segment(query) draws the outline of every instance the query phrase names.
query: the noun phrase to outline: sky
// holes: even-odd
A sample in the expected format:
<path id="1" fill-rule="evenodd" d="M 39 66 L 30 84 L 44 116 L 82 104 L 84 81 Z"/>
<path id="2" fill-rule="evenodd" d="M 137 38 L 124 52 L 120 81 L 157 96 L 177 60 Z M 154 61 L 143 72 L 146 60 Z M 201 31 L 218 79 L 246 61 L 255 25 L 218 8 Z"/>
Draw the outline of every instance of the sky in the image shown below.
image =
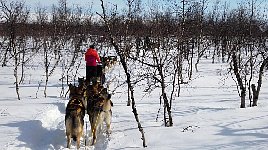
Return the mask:
<path id="1" fill-rule="evenodd" d="M 82 7 L 83 8 L 90 8 L 91 4 L 94 11 L 100 11 L 101 9 L 101 4 L 100 0 L 67 0 L 67 5 L 68 3 L 69 7 L 75 6 L 77 5 Z M 25 0 L 26 4 L 32 8 L 36 8 L 38 6 L 50 8 L 53 4 L 58 5 L 58 0 Z M 125 1 L 127 0 L 104 0 L 105 5 L 118 5 L 116 6 L 121 7 L 125 5 L 126 4 Z"/>
<path id="2" fill-rule="evenodd" d="M 71 7 L 77 5 L 81 6 L 84 10 L 88 10 L 92 5 L 92 11 L 95 12 L 100 12 L 101 10 L 101 4 L 100 0 L 67 0 L 67 4 Z M 30 7 L 32 12 L 36 11 L 34 9 L 38 6 L 44 7 L 48 9 L 49 10 L 53 4 L 58 5 L 58 0 L 24 0 L 26 4 L 26 5 Z M 212 8 L 216 1 L 220 1 L 221 5 L 222 4 L 226 1 L 229 6 L 231 9 L 235 8 L 242 3 L 242 4 L 247 5 L 248 1 L 252 1 L 250 0 L 207 0 L 208 4 L 207 6 L 207 10 L 213 9 Z M 104 0 L 105 6 L 106 7 L 110 8 L 114 6 L 115 5 L 117 5 L 118 11 L 120 11 L 126 8 L 127 4 L 127 0 Z M 141 0 L 142 4 L 142 9 L 151 8 L 152 5 L 159 4 L 161 7 L 161 3 L 163 3 L 167 1 L 171 2 L 177 0 Z M 261 10 L 265 8 L 268 8 L 268 0 L 255 0 L 258 7 L 259 8 L 263 8 L 259 10 Z"/>

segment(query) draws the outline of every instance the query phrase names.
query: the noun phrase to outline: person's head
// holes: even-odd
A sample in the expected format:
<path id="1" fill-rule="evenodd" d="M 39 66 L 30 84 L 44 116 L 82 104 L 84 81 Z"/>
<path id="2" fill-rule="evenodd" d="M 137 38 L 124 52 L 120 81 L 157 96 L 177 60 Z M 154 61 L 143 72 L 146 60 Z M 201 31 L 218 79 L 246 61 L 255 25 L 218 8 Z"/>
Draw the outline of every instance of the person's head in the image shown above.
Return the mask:
<path id="1" fill-rule="evenodd" d="M 90 45 L 89 49 L 90 48 L 95 49 L 95 46 L 94 45 Z"/>

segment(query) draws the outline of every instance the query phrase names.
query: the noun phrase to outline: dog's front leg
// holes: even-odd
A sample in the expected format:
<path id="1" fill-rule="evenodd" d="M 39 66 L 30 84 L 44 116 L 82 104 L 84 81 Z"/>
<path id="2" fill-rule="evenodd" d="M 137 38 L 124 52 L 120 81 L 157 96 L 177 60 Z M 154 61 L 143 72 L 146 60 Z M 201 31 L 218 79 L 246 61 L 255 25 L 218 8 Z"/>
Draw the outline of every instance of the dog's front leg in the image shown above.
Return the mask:
<path id="1" fill-rule="evenodd" d="M 105 118 L 106 128 L 106 132 L 108 135 L 111 134 L 111 114 L 110 111 L 108 117 Z"/>
<path id="2" fill-rule="evenodd" d="M 70 148 L 71 140 L 71 135 L 67 135 L 67 148 Z"/>
<path id="3" fill-rule="evenodd" d="M 111 125 L 107 123 L 107 131 L 106 132 L 108 135 L 111 134 Z"/>
<path id="4" fill-rule="evenodd" d="M 97 131 L 93 130 L 92 134 L 93 138 L 92 136 L 92 141 L 91 145 L 93 145 L 97 142 L 96 141 L 97 136 L 96 138 L 96 132 Z"/>
<path id="5" fill-rule="evenodd" d="M 100 134 L 103 129 L 103 123 L 101 122 L 98 128 L 98 134 Z"/>
<path id="6" fill-rule="evenodd" d="M 79 135 L 78 135 L 76 143 L 77 147 L 78 150 L 80 147 L 80 140 L 81 136 Z"/>
<path id="7" fill-rule="evenodd" d="M 96 134 L 96 129 L 97 129 L 92 123 L 91 130 L 92 136 L 92 140 L 91 145 L 94 145 L 96 142 L 96 137 L 97 139 Z"/>

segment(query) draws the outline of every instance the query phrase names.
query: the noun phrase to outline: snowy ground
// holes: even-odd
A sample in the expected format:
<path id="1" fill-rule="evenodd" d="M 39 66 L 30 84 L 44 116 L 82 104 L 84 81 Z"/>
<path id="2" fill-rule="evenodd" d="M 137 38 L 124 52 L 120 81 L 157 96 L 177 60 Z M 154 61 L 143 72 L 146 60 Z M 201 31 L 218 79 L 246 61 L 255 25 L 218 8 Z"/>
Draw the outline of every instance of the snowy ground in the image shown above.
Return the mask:
<path id="1" fill-rule="evenodd" d="M 213 150 L 217 149 L 228 150 L 239 150 L 243 149 L 266 150 L 268 145 L 268 76 L 264 77 L 263 85 L 260 93 L 259 106 L 252 108 L 240 109 L 240 100 L 233 80 L 226 75 L 227 65 L 218 63 L 210 64 L 211 61 L 201 60 L 199 67 L 200 72 L 194 74 L 194 79 L 188 84 L 182 86 L 181 96 L 173 102 L 172 110 L 174 125 L 173 127 L 164 127 L 161 113 L 158 122 L 156 122 L 157 112 L 159 108 L 159 95 L 158 91 L 146 96 L 137 88 L 135 89 L 136 95 L 137 108 L 140 120 L 145 132 L 146 141 L 148 147 L 145 149 L 156 150 Z M 1 68 L 0 75 L 0 89 L 1 93 L 0 102 L 0 149 L 7 150 L 27 149 L 36 150 L 51 150 L 66 149 L 66 142 L 64 120 L 65 107 L 67 103 L 67 98 L 59 98 L 61 89 L 59 80 L 60 76 L 56 74 L 50 79 L 48 92 L 48 97 L 44 99 L 42 86 L 38 92 L 38 82 L 41 82 L 43 70 L 38 68 L 27 72 L 25 81 L 20 87 L 22 100 L 17 100 L 13 83 L 14 80 L 12 67 Z M 141 136 L 137 128 L 137 123 L 135 122 L 131 107 L 126 106 L 127 97 L 126 92 L 126 87 L 121 87 L 116 89 L 115 94 L 111 97 L 114 102 L 112 124 L 112 134 L 108 139 L 105 133 L 100 134 L 96 146 L 89 146 L 85 147 L 83 142 L 81 149 L 109 150 L 144 149 L 142 146 Z M 116 76 L 123 71 L 117 66 L 108 75 Z M 88 119 L 87 120 L 88 128 L 88 139 L 90 139 Z M 72 149 L 76 149 L 73 143 Z M 114 86 L 111 84 L 111 90 Z"/>

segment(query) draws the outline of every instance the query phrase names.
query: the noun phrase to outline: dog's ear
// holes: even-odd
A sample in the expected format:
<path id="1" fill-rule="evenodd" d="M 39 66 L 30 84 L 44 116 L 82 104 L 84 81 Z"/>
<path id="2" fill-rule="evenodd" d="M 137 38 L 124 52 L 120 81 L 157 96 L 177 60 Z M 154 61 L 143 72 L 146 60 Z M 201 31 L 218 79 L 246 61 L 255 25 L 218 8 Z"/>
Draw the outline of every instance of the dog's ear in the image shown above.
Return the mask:
<path id="1" fill-rule="evenodd" d="M 103 88 L 103 92 L 108 93 L 108 92 L 107 88 Z"/>
<path id="2" fill-rule="evenodd" d="M 80 78 L 78 76 L 78 80 L 79 86 L 81 84 L 85 84 L 85 82 L 84 77 Z"/>
<path id="3" fill-rule="evenodd" d="M 73 90 L 74 86 L 70 83 L 71 84 L 68 84 L 70 90 Z"/>
<path id="4" fill-rule="evenodd" d="M 110 101 L 111 106 L 113 107 L 113 103 L 114 102 Z"/>
<path id="5" fill-rule="evenodd" d="M 108 97 L 106 98 L 111 99 L 111 94 L 108 94 Z"/>

